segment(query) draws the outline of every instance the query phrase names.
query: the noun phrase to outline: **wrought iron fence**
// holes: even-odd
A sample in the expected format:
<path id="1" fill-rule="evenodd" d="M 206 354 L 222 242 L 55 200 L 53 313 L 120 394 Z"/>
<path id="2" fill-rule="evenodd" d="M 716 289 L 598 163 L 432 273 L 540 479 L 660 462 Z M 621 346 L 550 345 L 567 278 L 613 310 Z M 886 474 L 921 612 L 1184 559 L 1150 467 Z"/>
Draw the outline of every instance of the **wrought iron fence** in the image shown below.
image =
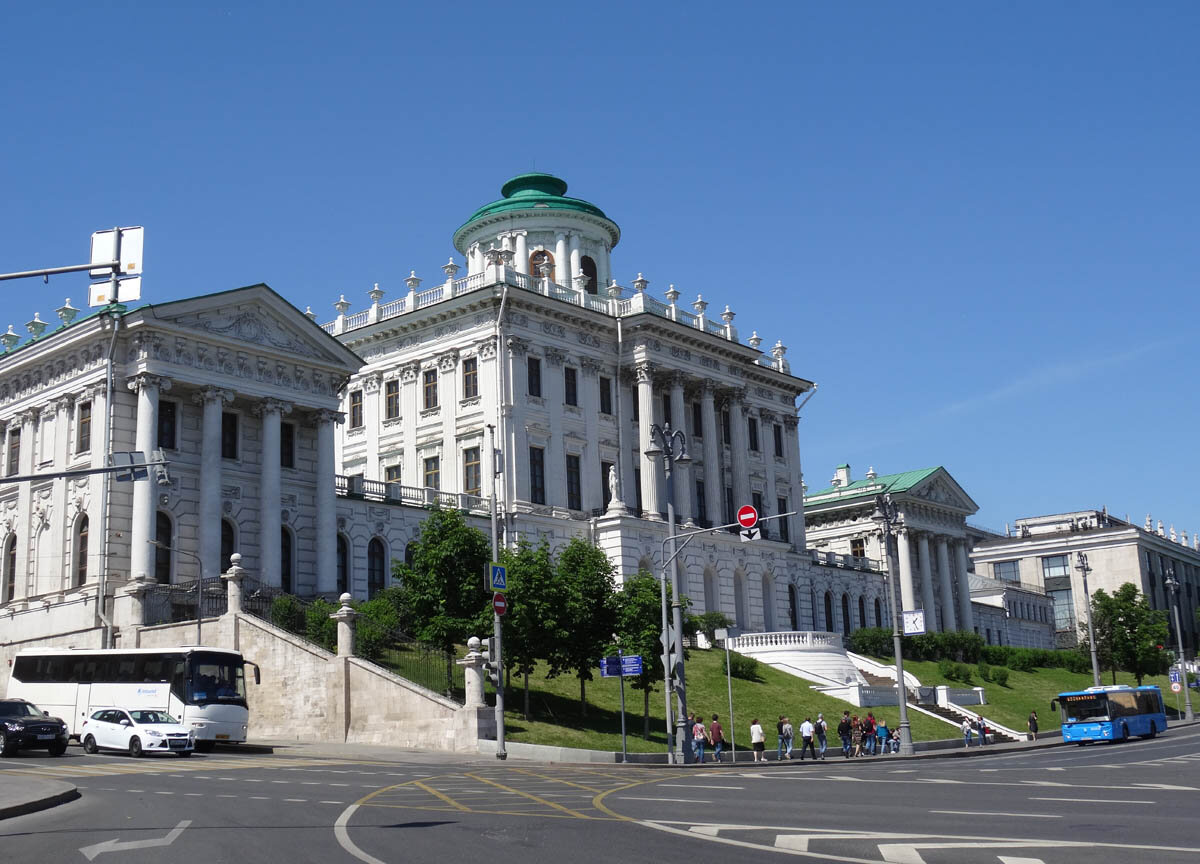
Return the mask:
<path id="1" fill-rule="evenodd" d="M 224 614 L 227 608 L 226 589 L 219 576 L 203 580 L 198 594 L 196 580 L 172 584 L 153 584 L 147 587 L 143 600 L 143 624 L 148 626 L 166 623 L 178 623 L 196 619 L 198 603 L 202 617 L 207 618 L 217 617 Z"/>
<path id="2" fill-rule="evenodd" d="M 395 674 L 460 703 L 465 702 L 465 675 L 463 667 L 456 665 L 454 655 L 400 633 L 395 633 L 374 661 Z"/>

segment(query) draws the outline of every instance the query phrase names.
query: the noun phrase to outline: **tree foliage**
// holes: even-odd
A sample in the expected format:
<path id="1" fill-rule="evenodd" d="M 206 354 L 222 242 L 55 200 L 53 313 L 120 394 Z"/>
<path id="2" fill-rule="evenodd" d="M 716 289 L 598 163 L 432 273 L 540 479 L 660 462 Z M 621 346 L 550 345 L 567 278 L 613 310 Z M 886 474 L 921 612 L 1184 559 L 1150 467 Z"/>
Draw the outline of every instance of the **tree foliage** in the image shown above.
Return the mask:
<path id="1" fill-rule="evenodd" d="M 501 562 L 506 565 L 510 610 L 504 619 L 502 653 L 506 668 L 524 676 L 524 715 L 530 719 L 528 676 L 534 669 L 538 661 L 551 655 L 558 644 L 566 640 L 570 635 L 565 618 L 567 603 L 563 584 L 557 577 L 548 542 L 544 539 L 536 548 L 523 538 L 515 550 L 501 550 Z"/>
<path id="2" fill-rule="evenodd" d="M 643 738 L 649 739 L 649 702 L 651 694 L 664 679 L 664 671 L 661 659 L 663 651 L 661 597 L 659 580 L 644 570 L 626 581 L 618 597 L 617 632 L 621 649 L 626 655 L 641 655 L 643 674 L 630 679 L 631 687 L 643 692 Z"/>
<path id="3" fill-rule="evenodd" d="M 565 600 L 563 622 L 569 635 L 555 646 L 548 657 L 551 677 L 567 671 L 574 672 L 580 683 L 581 715 L 586 716 L 586 682 L 593 679 L 593 673 L 606 647 L 611 644 L 616 622 L 615 581 L 615 567 L 602 550 L 580 538 L 574 538 L 560 551 L 556 569 Z"/>
<path id="4" fill-rule="evenodd" d="M 1112 664 L 1134 675 L 1140 686 L 1145 676 L 1165 673 L 1170 665 L 1169 653 L 1163 648 L 1168 643 L 1169 633 L 1166 611 L 1151 609 L 1148 598 L 1131 583 L 1125 583 L 1111 595 L 1102 590 L 1096 591 L 1092 599 L 1092 613 L 1098 654 L 1107 652 Z"/>

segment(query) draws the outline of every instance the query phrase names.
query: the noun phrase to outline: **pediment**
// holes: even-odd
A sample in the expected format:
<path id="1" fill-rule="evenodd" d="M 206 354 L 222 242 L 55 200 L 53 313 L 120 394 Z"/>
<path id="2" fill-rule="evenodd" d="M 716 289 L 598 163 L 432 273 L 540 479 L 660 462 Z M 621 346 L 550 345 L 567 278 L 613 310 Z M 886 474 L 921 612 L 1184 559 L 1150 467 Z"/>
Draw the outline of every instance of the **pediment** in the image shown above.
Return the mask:
<path id="1" fill-rule="evenodd" d="M 938 505 L 970 515 L 978 511 L 978 506 L 944 469 L 940 469 L 907 491 L 906 495 L 933 504 Z"/>

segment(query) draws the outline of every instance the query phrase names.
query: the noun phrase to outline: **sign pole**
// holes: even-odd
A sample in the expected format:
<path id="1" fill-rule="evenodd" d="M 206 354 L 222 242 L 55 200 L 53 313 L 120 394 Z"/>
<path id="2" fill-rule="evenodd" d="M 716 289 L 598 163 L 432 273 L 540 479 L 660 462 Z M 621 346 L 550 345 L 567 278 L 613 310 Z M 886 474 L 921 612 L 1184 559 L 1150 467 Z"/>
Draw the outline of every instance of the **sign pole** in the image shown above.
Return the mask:
<path id="1" fill-rule="evenodd" d="M 622 650 L 618 647 L 618 657 L 621 667 L 621 673 L 619 677 L 620 685 L 621 728 L 622 742 L 622 763 L 627 762 L 626 715 L 624 684 L 624 667 Z"/>
<path id="2" fill-rule="evenodd" d="M 495 720 L 496 724 L 497 744 L 496 757 L 502 761 L 507 759 L 505 743 L 504 688 L 504 670 L 502 658 L 502 631 L 501 616 L 494 611 L 493 615 L 495 654 L 495 660 L 497 667 L 498 682 L 496 690 Z M 492 489 L 490 499 L 490 524 L 492 561 L 498 561 L 497 498 L 497 481 L 498 473 L 495 466 L 494 427 L 491 423 L 487 425 L 490 446 L 493 456 L 493 470 Z"/>

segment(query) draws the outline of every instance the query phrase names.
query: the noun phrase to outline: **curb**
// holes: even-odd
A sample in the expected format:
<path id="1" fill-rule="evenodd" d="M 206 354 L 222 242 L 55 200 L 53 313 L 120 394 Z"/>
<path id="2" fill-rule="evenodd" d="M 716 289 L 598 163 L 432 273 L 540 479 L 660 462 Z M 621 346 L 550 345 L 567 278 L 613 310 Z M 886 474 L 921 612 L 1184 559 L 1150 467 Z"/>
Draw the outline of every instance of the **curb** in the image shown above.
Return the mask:
<path id="1" fill-rule="evenodd" d="M 77 788 L 73 785 L 62 783 L 55 783 L 56 786 L 64 787 L 53 793 L 36 799 L 32 799 L 19 803 L 6 806 L 0 806 L 0 820 L 45 810 L 80 798 L 81 796 Z"/>

